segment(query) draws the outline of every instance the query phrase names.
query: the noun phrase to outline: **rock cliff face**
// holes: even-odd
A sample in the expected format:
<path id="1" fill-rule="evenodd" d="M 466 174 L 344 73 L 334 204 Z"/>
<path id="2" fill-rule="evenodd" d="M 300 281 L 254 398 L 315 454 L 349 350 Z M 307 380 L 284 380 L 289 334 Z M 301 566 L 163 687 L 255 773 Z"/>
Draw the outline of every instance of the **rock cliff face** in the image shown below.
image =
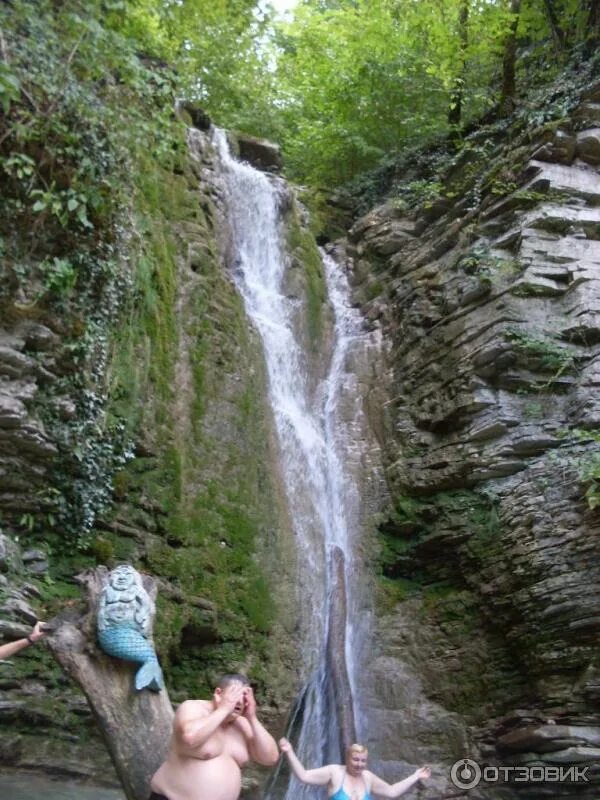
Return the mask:
<path id="1" fill-rule="evenodd" d="M 369 672 L 367 737 L 391 776 L 398 773 L 398 759 L 414 763 L 435 759 L 440 764 L 432 795 L 448 786 L 449 764 L 471 754 L 492 765 L 589 766 L 590 784 L 525 785 L 524 797 L 597 797 L 600 730 L 600 673 L 598 641 L 600 626 L 600 519 L 598 515 L 600 283 L 600 86 L 595 86 L 570 118 L 530 132 L 513 127 L 509 135 L 489 131 L 478 133 L 442 177 L 434 199 L 413 210 L 391 199 L 358 221 L 350 231 L 359 299 L 372 323 L 381 327 L 388 342 L 389 392 L 383 441 L 394 510 L 381 528 L 383 571 L 378 625 Z M 482 784 L 489 796 L 520 790 Z"/>
<path id="2" fill-rule="evenodd" d="M 0 437 L 5 455 L 0 476 L 0 507 L 5 535 L 0 538 L 0 630 L 5 639 L 25 634 L 37 616 L 47 619 L 82 595 L 72 576 L 84 567 L 126 561 L 158 578 L 159 588 L 155 639 L 172 700 L 206 695 L 219 673 L 246 671 L 256 685 L 263 718 L 280 730 L 297 682 L 294 645 L 296 610 L 286 585 L 295 560 L 274 460 L 273 432 L 266 400 L 263 358 L 256 334 L 249 328 L 241 300 L 227 274 L 228 242 L 217 159 L 208 133 L 190 130 L 189 151 L 170 171 L 149 162 L 136 180 L 136 193 L 121 241 L 116 279 L 106 283 L 107 290 L 87 297 L 76 285 L 70 296 L 52 304 L 26 274 L 19 288 L 3 283 L 0 341 Z M 1 763 L 116 783 L 83 695 L 61 674 L 42 643 L 2 667 L 0 677 Z M 246 788 L 256 788 L 265 777 L 265 770 L 246 779 Z M 73 509 L 92 514 L 87 528 Z M 62 519 L 74 523 L 69 533 L 62 528 Z M 93 325 L 101 311 L 102 325 Z"/>

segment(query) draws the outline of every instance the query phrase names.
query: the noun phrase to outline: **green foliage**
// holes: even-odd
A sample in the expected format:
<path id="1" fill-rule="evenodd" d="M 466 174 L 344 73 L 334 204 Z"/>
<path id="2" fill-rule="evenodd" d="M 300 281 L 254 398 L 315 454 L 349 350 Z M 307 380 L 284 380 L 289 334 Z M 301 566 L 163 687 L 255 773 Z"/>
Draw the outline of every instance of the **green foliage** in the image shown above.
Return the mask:
<path id="1" fill-rule="evenodd" d="M 51 323 L 58 315 L 64 328 L 59 379 L 46 384 L 35 400 L 48 432 L 59 448 L 50 495 L 44 498 L 45 513 L 26 525 L 42 536 L 48 527 L 59 526 L 65 536 L 84 549 L 89 543 L 94 520 L 110 504 L 112 474 L 132 456 L 125 421 L 117 415 L 107 416 L 105 373 L 114 321 L 122 311 L 131 286 L 121 222 L 132 206 L 132 180 L 145 157 L 165 166 L 171 163 L 182 143 L 181 133 L 172 125 L 173 75 L 165 68 L 140 57 L 137 43 L 115 25 L 111 13 L 127 5 L 71 0 L 58 5 L 49 1 L 18 0 L 0 9 L 2 40 L 1 99 L 5 113 L 0 122 L 0 169 L 4 177 L 0 209 L 0 231 L 4 253 L 0 302 L 11 313 L 26 314 Z M 71 397 L 75 404 L 64 419 L 55 398 Z"/>
<path id="2" fill-rule="evenodd" d="M 83 226 L 95 224 L 96 217 L 113 213 L 119 190 L 89 180 L 92 171 L 100 178 L 109 163 L 99 170 L 95 152 L 126 161 L 125 147 L 113 152 L 104 139 L 118 134 L 129 149 L 152 138 L 158 123 L 166 123 L 167 107 L 159 99 L 176 88 L 177 94 L 200 104 L 222 125 L 282 140 L 290 173 L 316 183 L 343 183 L 377 164 L 391 153 L 438 139 L 450 131 L 447 117 L 460 89 L 463 125 L 484 113 L 498 100 L 498 78 L 506 35 L 513 18 L 507 4 L 469 1 L 466 30 L 460 16 L 466 0 L 410 2 L 406 0 L 343 0 L 335 3 L 307 0 L 296 7 L 290 21 L 276 22 L 269 5 L 250 0 L 209 3 L 199 0 L 165 3 L 160 0 L 114 0 L 110 2 L 70 0 L 57 7 L 48 1 L 16 0 L 5 12 L 9 32 L 15 21 L 23 20 L 46 63 L 27 76 L 11 48 L 0 62 L 0 104 L 7 115 L 19 107 L 19 132 L 24 139 L 43 141 L 44 129 L 69 129 L 73 140 L 59 153 L 50 135 L 46 145 L 52 154 L 42 175 L 35 175 L 15 208 L 22 214 L 49 215 L 62 225 L 73 216 Z M 522 2 L 518 35 L 529 47 L 522 61 L 528 84 L 547 84 L 561 65 L 561 54 L 548 53 L 547 43 L 552 34 L 545 5 L 538 0 Z M 587 35 L 585 9 L 574 0 L 560 0 L 553 4 L 563 36 L 564 52 L 575 52 Z M 523 106 L 519 111 L 534 126 L 573 106 L 575 71 L 571 83 L 566 79 L 562 98 Z M 104 113 L 106 97 L 115 92 L 137 98 L 134 104 L 121 103 L 128 123 L 116 126 Z M 81 158 L 75 171 L 61 169 L 70 147 L 72 153 L 84 144 L 90 158 L 86 165 Z M 142 97 L 149 106 L 146 115 L 136 114 Z M 46 76 L 42 93 L 31 85 Z M 174 74 L 157 66 L 166 61 L 174 67 Z M 68 103 L 70 120 L 60 111 Z"/>
<path id="3" fill-rule="evenodd" d="M 268 5 L 254 0 L 228 0 L 224 2 L 207 2 L 203 0 L 182 0 L 176 3 L 166 3 L 161 0 L 123 0 L 106 19 L 110 27 L 127 38 L 137 42 L 143 52 L 165 60 L 175 68 L 178 85 L 178 95 L 197 103 L 221 125 L 259 135 L 277 137 L 280 131 L 277 106 L 273 102 L 274 95 L 272 62 L 269 41 L 272 11 Z"/>
<path id="4" fill-rule="evenodd" d="M 533 204 L 547 200 L 548 198 L 547 194 L 543 192 L 534 191 L 530 190 L 519 190 L 514 193 L 514 197 L 519 200 L 527 201 Z"/>
<path id="5" fill-rule="evenodd" d="M 291 173 L 318 184 L 340 184 L 378 164 L 389 164 L 390 155 L 439 141 L 451 131 L 447 116 L 460 90 L 463 128 L 493 107 L 499 100 L 501 66 L 506 36 L 513 19 L 507 3 L 481 3 L 469 0 L 466 43 L 459 16 L 465 0 L 411 3 L 401 0 L 355 0 L 324 4 L 318 0 L 308 0 L 297 7 L 292 21 L 277 28 L 277 101 L 284 124 L 283 143 Z M 566 115 L 573 108 L 586 82 L 597 72 L 598 55 L 589 57 L 580 46 L 587 35 L 583 6 L 574 0 L 552 3 L 564 36 L 564 49 L 559 53 L 547 46 L 552 33 L 546 5 L 536 0 L 522 2 L 518 32 L 523 54 L 519 61 L 518 85 L 522 90 L 516 117 L 531 127 Z M 518 186 L 498 183 L 493 190 L 504 195 Z M 568 56 L 571 67 L 563 71 Z"/>
<path id="6" fill-rule="evenodd" d="M 384 155 L 449 134 L 448 111 L 456 105 L 457 91 L 461 92 L 462 125 L 486 112 L 498 100 L 499 86 L 497 75 L 501 65 L 505 39 L 513 18 L 507 4 L 469 2 L 465 29 L 461 16 L 465 0 L 410 2 L 403 0 L 356 0 L 325 4 L 317 0 L 309 0 L 296 7 L 292 21 L 279 27 L 276 40 L 278 49 L 277 68 L 282 116 L 285 122 L 284 149 L 292 172 L 317 183 L 341 183 L 374 166 Z M 529 2 L 520 20 L 520 36 L 536 43 L 548 38 L 551 30 L 540 3 Z M 573 14 L 572 3 L 565 2 L 558 12 L 566 18 Z M 535 13 L 526 13 L 535 4 Z"/>
<path id="7" fill-rule="evenodd" d="M 282 114 L 285 122 L 284 149 L 291 171 L 316 183 L 343 182 L 375 164 L 386 153 L 445 131 L 445 112 L 448 102 L 446 56 L 453 42 L 450 36 L 440 36 L 443 27 L 436 21 L 432 3 L 411 4 L 382 0 L 375 3 L 361 0 L 351 3 L 341 3 L 325 8 L 319 2 L 307 2 L 297 8 L 292 22 L 279 28 L 277 74 L 284 99 Z M 434 54 L 439 46 L 445 51 L 438 59 Z"/>
<path id="8" fill-rule="evenodd" d="M 567 371 L 572 370 L 575 364 L 574 353 L 569 347 L 559 344 L 551 338 L 543 335 L 537 335 L 526 329 L 514 327 L 508 327 L 503 334 L 505 339 L 511 342 L 517 353 L 525 357 L 532 368 L 540 371 L 553 373 L 557 376 Z"/>
<path id="9" fill-rule="evenodd" d="M 436 180 L 419 179 L 410 182 L 403 186 L 402 197 L 407 200 L 408 204 L 415 206 L 431 207 L 434 201 L 440 197 L 443 187 L 442 183 Z"/>
<path id="10" fill-rule="evenodd" d="M 521 271 L 521 264 L 517 259 L 507 258 L 497 255 L 493 255 L 487 245 L 479 243 L 458 259 L 453 267 L 471 275 L 476 275 L 482 285 L 489 288 L 494 287 L 503 287 L 508 282 L 512 282 L 517 274 Z"/>
<path id="11" fill-rule="evenodd" d="M 577 429 L 571 432 L 576 438 L 583 442 L 592 443 L 589 452 L 580 457 L 576 460 L 576 464 L 579 478 L 586 488 L 584 496 L 589 508 L 593 510 L 600 508 L 600 451 L 597 446 L 600 442 L 600 432 L 597 430 L 586 431 Z"/>
<path id="12" fill-rule="evenodd" d="M 600 507 L 600 453 L 596 452 L 587 459 L 583 465 L 581 475 L 582 481 L 588 484 L 585 494 L 586 501 L 590 509 L 593 510 Z"/>
<path id="13" fill-rule="evenodd" d="M 75 284 L 77 279 L 77 273 L 75 267 L 66 259 L 55 258 L 42 262 L 41 268 L 44 276 L 44 281 L 48 291 L 60 294 L 68 294 Z"/>
<path id="14" fill-rule="evenodd" d="M 167 75 L 148 68 L 135 53 L 135 43 L 101 24 L 102 7 L 100 3 L 65 2 L 57 10 L 52 2 L 19 0 L 0 10 L 2 28 L 10 35 L 4 48 L 3 81 L 13 87 L 1 127 L 0 166 L 8 178 L 8 192 L 3 196 L 0 214 L 10 216 L 12 224 L 32 226 L 44 246 L 79 243 L 92 247 L 91 235 L 96 228 L 109 228 L 126 196 L 124 177 L 139 147 L 166 155 L 170 143 L 163 131 L 168 118 L 171 89 Z M 67 229 L 72 237 L 65 237 L 61 229 Z"/>
<path id="15" fill-rule="evenodd" d="M 18 100 L 20 93 L 20 83 L 18 78 L 10 68 L 8 64 L 4 62 L 0 62 L 0 101 L 4 114 L 8 115 L 10 111 L 11 105 L 14 101 Z"/>
<path id="16" fill-rule="evenodd" d="M 177 94 L 200 104 L 222 125 L 282 140 L 290 173 L 317 184 L 339 184 L 374 166 L 389 154 L 445 136 L 451 130 L 446 118 L 460 88 L 463 124 L 486 112 L 498 98 L 498 75 L 507 31 L 513 19 L 507 4 L 469 1 L 466 31 L 460 19 L 465 0 L 410 2 L 406 0 L 344 0 L 330 4 L 309 0 L 297 6 L 290 21 L 276 23 L 269 5 L 250 0 L 209 3 L 199 0 L 165 3 L 160 0 L 122 0 L 109 2 L 70 0 L 56 8 L 48 1 L 17 0 L 4 15 L 25 20 L 31 39 L 41 42 L 47 63 L 32 76 L 25 75 L 11 49 L 0 63 L 0 104 L 8 115 L 18 106 L 21 136 L 41 141 L 44 128 L 71 128 L 71 151 L 84 144 L 91 156 L 87 165 L 81 159 L 75 172 L 61 170 L 68 148 L 58 153 L 50 136 L 47 145 L 52 154 L 43 175 L 35 175 L 16 208 L 22 213 L 52 216 L 63 226 L 72 216 L 81 226 L 94 225 L 97 217 L 114 213 L 117 186 L 92 188 L 90 170 L 101 176 L 94 153 L 102 149 L 112 158 L 127 160 L 124 147 L 117 152 L 103 146 L 106 135 L 113 139 L 117 127 L 102 112 L 108 94 L 136 95 L 136 103 L 122 105 L 129 122 L 118 127 L 122 143 L 129 138 L 128 149 L 153 137 L 158 123 L 166 123 L 166 107 L 159 99 L 176 88 Z M 519 18 L 519 38 L 530 45 L 526 59 L 528 83 L 538 74 L 545 85 L 556 72 L 561 60 L 543 53 L 551 31 L 544 4 L 537 0 L 524 1 Z M 554 3 L 567 48 L 576 49 L 586 36 L 584 10 L 573 0 Z M 534 106 L 521 110 L 533 125 L 555 116 L 559 103 L 555 96 L 553 107 L 536 114 Z M 141 97 L 152 107 L 145 116 L 136 114 Z M 48 76 L 42 93 L 30 89 L 44 75 Z M 82 93 L 71 79 L 75 76 L 92 91 Z M 60 113 L 66 97 L 71 111 L 70 121 Z M 155 66 L 165 60 L 174 66 L 174 74 Z M 570 105 L 570 88 L 565 85 L 565 109 Z"/>
<path id="17" fill-rule="evenodd" d="M 499 545 L 499 522 L 495 497 L 479 492 L 467 490 L 454 490 L 435 494 L 429 497 L 397 496 L 385 522 L 380 527 L 380 534 L 378 563 L 384 579 L 417 581 L 421 586 L 430 586 L 432 577 L 427 575 L 426 563 L 421 562 L 419 550 L 422 544 L 437 536 L 443 541 L 443 532 L 464 529 L 467 549 L 472 558 L 482 560 Z M 452 563 L 447 563 L 447 573 L 442 566 L 444 587 L 448 581 L 453 585 L 454 577 Z M 387 590 L 386 595 L 389 599 L 391 593 Z"/>
<path id="18" fill-rule="evenodd" d="M 540 51 L 532 48 L 520 63 L 523 73 L 523 82 L 530 88 L 524 99 L 515 112 L 516 121 L 533 132 L 542 126 L 552 126 L 568 117 L 581 100 L 581 94 L 596 81 L 600 71 L 600 52 L 595 46 L 590 54 L 584 41 L 586 32 L 582 30 L 574 39 L 567 61 L 549 57 L 547 47 L 543 45 Z M 576 14 L 567 19 L 567 24 L 578 18 Z"/>
<path id="19" fill-rule="evenodd" d="M 419 582 L 404 578 L 399 578 L 391 579 L 381 575 L 376 586 L 376 600 L 378 609 L 381 614 L 389 614 L 394 613 L 398 604 L 409 598 L 412 595 L 422 590 L 422 586 Z"/>

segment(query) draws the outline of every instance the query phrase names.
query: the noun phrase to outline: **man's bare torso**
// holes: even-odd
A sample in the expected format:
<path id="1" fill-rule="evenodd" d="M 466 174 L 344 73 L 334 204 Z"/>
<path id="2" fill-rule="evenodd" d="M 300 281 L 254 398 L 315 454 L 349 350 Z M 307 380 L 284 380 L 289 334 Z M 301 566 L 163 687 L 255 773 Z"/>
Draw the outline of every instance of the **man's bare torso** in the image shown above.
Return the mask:
<path id="1" fill-rule="evenodd" d="M 194 748 L 186 747 L 173 736 L 171 742 L 168 758 L 153 777 L 151 785 L 153 791 L 164 795 L 170 800 L 237 800 L 241 789 L 241 768 L 250 759 L 244 725 L 249 728 L 247 720 L 237 719 L 219 727 L 201 746 Z M 197 700 L 185 701 L 176 714 L 191 714 L 205 717 L 213 710 L 211 701 Z"/>

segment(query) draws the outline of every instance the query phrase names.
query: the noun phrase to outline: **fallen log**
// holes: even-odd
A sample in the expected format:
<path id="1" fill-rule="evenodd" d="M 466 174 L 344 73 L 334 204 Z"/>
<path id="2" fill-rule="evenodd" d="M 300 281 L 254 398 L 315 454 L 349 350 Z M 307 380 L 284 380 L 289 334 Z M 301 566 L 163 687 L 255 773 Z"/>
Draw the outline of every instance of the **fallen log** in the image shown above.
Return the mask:
<path id="1" fill-rule="evenodd" d="M 347 613 L 344 554 L 340 547 L 335 547 L 332 554 L 331 587 L 329 601 L 329 626 L 327 640 L 327 658 L 329 677 L 329 690 L 334 712 L 337 718 L 340 744 L 340 756 L 344 760 L 346 748 L 356 742 L 356 729 L 352 691 L 348 673 L 345 653 L 347 621 Z"/>

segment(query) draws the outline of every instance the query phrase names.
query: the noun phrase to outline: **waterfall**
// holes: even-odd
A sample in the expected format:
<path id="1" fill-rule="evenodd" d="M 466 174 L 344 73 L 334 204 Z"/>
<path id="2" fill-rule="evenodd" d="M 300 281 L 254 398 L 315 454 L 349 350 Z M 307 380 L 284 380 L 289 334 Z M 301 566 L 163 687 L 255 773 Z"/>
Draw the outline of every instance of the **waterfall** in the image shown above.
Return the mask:
<path id="1" fill-rule="evenodd" d="M 305 684 L 294 710 L 290 734 L 295 740 L 297 752 L 308 767 L 343 759 L 342 746 L 356 740 L 358 715 L 357 698 L 356 653 L 362 642 L 357 623 L 359 602 L 354 591 L 356 570 L 355 556 L 360 516 L 360 495 L 350 466 L 359 464 L 364 455 L 363 416 L 357 379 L 348 366 L 357 348 L 364 347 L 365 337 L 358 312 L 350 307 L 348 282 L 342 269 L 326 253 L 322 254 L 329 299 L 334 318 L 333 339 L 323 357 L 329 371 L 315 386 L 298 321 L 303 310 L 299 299 L 286 296 L 283 282 L 291 261 L 286 251 L 280 212 L 288 190 L 283 180 L 267 175 L 231 158 L 224 132 L 215 131 L 215 140 L 223 167 L 233 254 L 232 274 L 250 317 L 262 340 L 269 384 L 269 395 L 278 437 L 282 472 L 298 553 L 298 588 L 302 612 L 302 658 Z M 312 787 L 300 786 L 294 779 L 285 797 L 316 797 L 323 793 Z"/>

